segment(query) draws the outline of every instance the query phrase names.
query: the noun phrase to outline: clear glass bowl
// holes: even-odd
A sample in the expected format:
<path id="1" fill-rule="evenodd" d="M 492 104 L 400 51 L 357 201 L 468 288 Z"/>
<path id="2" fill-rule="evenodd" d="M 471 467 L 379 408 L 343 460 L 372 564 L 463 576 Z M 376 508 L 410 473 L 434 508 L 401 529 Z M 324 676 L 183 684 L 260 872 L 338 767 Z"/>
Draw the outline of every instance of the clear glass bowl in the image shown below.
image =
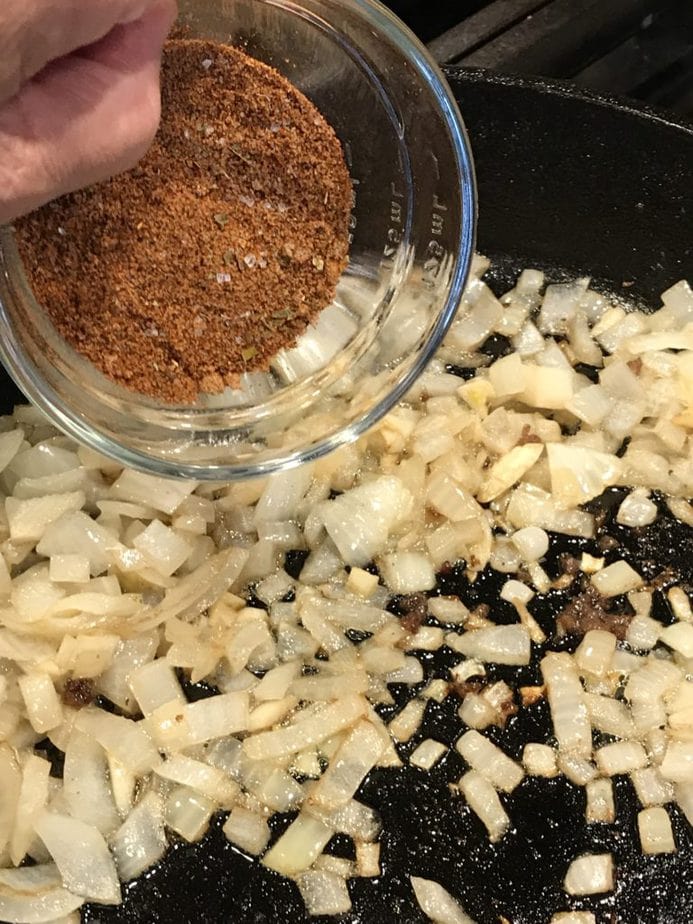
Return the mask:
<path id="1" fill-rule="evenodd" d="M 335 300 L 293 348 L 275 356 L 270 373 L 245 375 L 240 389 L 202 398 L 195 406 L 171 407 L 115 386 L 63 341 L 31 294 L 10 228 L 0 230 L 0 356 L 22 391 L 64 431 L 125 465 L 163 476 L 223 480 L 263 475 L 313 459 L 357 437 L 384 415 L 408 390 L 440 344 L 458 306 L 473 255 L 476 212 L 473 164 L 464 127 L 451 91 L 421 44 L 384 6 L 368 0 L 182 0 L 182 14 L 195 35 L 236 44 L 279 70 L 312 100 L 335 129 L 344 146 L 355 190 L 349 267 L 341 279 Z"/>

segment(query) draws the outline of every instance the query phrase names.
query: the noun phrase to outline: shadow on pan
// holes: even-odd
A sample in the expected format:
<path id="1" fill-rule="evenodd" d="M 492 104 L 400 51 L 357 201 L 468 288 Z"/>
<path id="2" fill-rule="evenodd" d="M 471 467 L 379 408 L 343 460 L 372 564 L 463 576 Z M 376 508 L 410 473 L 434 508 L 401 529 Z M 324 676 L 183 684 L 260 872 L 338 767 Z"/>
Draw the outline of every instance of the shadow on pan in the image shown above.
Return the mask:
<path id="1" fill-rule="evenodd" d="M 645 304 L 658 305 L 658 293 L 682 277 L 693 278 L 693 130 L 656 114 L 545 82 L 501 77 L 483 72 L 451 70 L 448 74 L 467 124 L 477 161 L 480 207 L 479 250 L 495 259 L 494 287 L 501 292 L 523 266 L 539 266 L 556 278 L 566 273 L 592 275 L 601 287 Z M 358 797 L 379 810 L 383 820 L 381 878 L 355 881 L 350 885 L 354 911 L 338 919 L 343 924 L 417 924 L 426 920 L 413 899 L 409 883 L 410 874 L 436 879 L 458 897 L 477 924 L 545 924 L 554 912 L 571 907 L 595 910 L 599 924 L 682 924 L 693 919 L 693 833 L 683 817 L 672 811 L 678 853 L 668 857 L 642 857 L 638 846 L 635 797 L 627 780 L 616 780 L 617 820 L 613 826 L 584 825 L 584 794 L 565 780 L 525 780 L 505 804 L 515 826 L 499 845 L 490 846 L 480 823 L 447 787 L 464 772 L 461 760 L 453 749 L 429 775 L 411 768 L 371 773 Z M 87 907 L 82 918 L 94 924 L 297 924 L 308 921 L 296 887 L 241 855 L 225 841 L 219 821 L 199 845 L 177 845 L 160 866 L 125 889 L 125 903 L 118 908 Z M 602 531 L 617 539 L 620 547 L 609 555 L 623 555 L 649 579 L 671 567 L 682 579 L 690 578 L 693 559 L 693 532 L 665 516 L 638 534 L 613 524 L 610 512 L 619 498 L 613 490 L 600 501 L 605 515 Z M 561 887 L 569 861 L 582 852 L 604 850 L 614 852 L 618 876 L 614 895 L 568 903 Z M 544 702 L 522 710 L 491 737 L 516 758 L 527 740 L 546 741 L 551 729 Z M 468 605 L 489 602 L 500 619 L 515 620 L 497 599 L 502 576 L 487 572 L 470 588 L 459 571 L 442 576 L 438 590 L 459 593 Z M 456 714 L 458 700 L 452 695 L 441 704 L 429 704 L 423 728 L 402 752 L 408 755 L 425 736 L 452 744 L 462 729 Z M 560 552 L 598 551 L 594 542 L 556 538 L 547 570 L 557 573 Z M 445 677 L 455 657 L 445 649 L 434 654 L 420 653 L 428 677 Z M 567 592 L 552 594 L 538 614 L 545 630 L 551 631 L 556 613 L 567 603 Z M 530 684 L 538 680 L 538 658 L 521 673 L 496 669 L 490 677 Z M 337 837 L 327 849 L 345 858 L 354 855 L 349 838 Z M 3 404 L 10 407 L 16 396 L 3 382 Z M 399 705 L 417 690 L 393 689 Z M 278 816 L 272 824 L 278 834 L 291 819 Z M 660 619 L 669 620 L 663 596 L 657 603 Z M 569 638 L 548 647 L 575 646 Z"/>

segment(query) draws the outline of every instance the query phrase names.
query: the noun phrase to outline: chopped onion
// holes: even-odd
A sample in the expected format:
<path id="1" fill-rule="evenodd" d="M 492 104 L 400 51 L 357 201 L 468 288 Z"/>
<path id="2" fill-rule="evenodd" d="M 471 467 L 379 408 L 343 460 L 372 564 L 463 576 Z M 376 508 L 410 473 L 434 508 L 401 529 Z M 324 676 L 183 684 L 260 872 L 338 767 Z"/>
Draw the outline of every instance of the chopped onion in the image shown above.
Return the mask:
<path id="1" fill-rule="evenodd" d="M 409 759 L 410 764 L 426 771 L 430 770 L 449 750 L 446 745 L 432 739 L 425 739 L 412 753 Z"/>
<path id="2" fill-rule="evenodd" d="M 296 880 L 299 890 L 306 906 L 307 913 L 312 916 L 340 915 L 348 912 L 353 908 L 345 880 L 333 872 L 315 869 L 304 873 Z"/>
<path id="3" fill-rule="evenodd" d="M 642 851 L 646 854 L 653 854 L 672 853 L 676 851 L 676 844 L 674 838 L 670 819 L 666 809 L 660 806 L 655 806 L 641 810 L 638 814 L 637 822 Z"/>
<path id="4" fill-rule="evenodd" d="M 436 924 L 475 924 L 472 920 L 446 890 L 438 882 L 411 875 L 410 879 L 416 899 L 423 912 Z"/>
<path id="5" fill-rule="evenodd" d="M 584 636 L 574 655 L 576 663 L 581 672 L 601 676 L 608 672 L 617 643 L 616 637 L 612 633 L 602 630 L 589 630 Z"/>
<path id="6" fill-rule="evenodd" d="M 668 744 L 660 769 L 661 774 L 665 779 L 673 782 L 686 784 L 693 783 L 693 742 L 672 740 Z"/>
<path id="7" fill-rule="evenodd" d="M 622 468 L 622 461 L 615 456 L 571 443 L 551 443 L 546 446 L 551 477 L 552 495 L 557 503 L 567 508 L 581 504 L 601 494 L 608 487 L 618 481 Z"/>
<path id="8" fill-rule="evenodd" d="M 512 792 L 522 780 L 524 773 L 522 767 L 510 758 L 499 748 L 488 739 L 475 730 L 469 730 L 458 740 L 456 747 L 459 753 L 472 769 L 477 771 L 483 776 L 496 788 L 506 792 Z"/>
<path id="9" fill-rule="evenodd" d="M 577 756 L 589 759 L 592 752 L 592 739 L 590 723 L 583 691 L 574 661 L 568 654 L 548 652 L 541 661 L 541 669 L 547 688 L 547 693 L 555 735 L 561 750 L 573 753 Z"/>
<path id="10" fill-rule="evenodd" d="M 114 802 L 113 794 L 109 779 L 108 764 L 104 750 L 96 740 L 74 729 L 66 746 L 63 776 L 63 796 L 69 813 L 75 818 L 97 828 L 103 836 L 109 836 L 119 824 L 120 820 Z"/>
<path id="11" fill-rule="evenodd" d="M 631 780 L 641 805 L 648 807 L 666 804 L 674 800 L 674 788 L 670 781 L 663 779 L 657 767 L 646 767 L 634 771 L 631 775 Z"/>
<path id="12" fill-rule="evenodd" d="M 564 881 L 564 888 L 569 895 L 593 895 L 612 891 L 614 886 L 613 875 L 613 859 L 610 853 L 581 856 L 571 862 Z"/>
<path id="13" fill-rule="evenodd" d="M 425 708 L 425 703 L 419 700 L 414 699 L 409 701 L 405 706 L 390 722 L 388 726 L 389 732 L 396 741 L 403 743 L 409 740 L 417 731 L 422 721 Z"/>
<path id="14" fill-rule="evenodd" d="M 270 830 L 266 819 L 261 815 L 247 810 L 240 806 L 234 806 L 223 828 L 224 833 L 228 840 L 247 853 L 256 856 L 262 854 L 270 840 Z"/>
<path id="15" fill-rule="evenodd" d="M 230 806 L 238 793 L 238 786 L 221 771 L 215 767 L 208 765 L 181 754 L 177 754 L 160 763 L 154 768 L 157 775 L 167 780 L 189 787 L 222 806 Z"/>
<path id="16" fill-rule="evenodd" d="M 292 822 L 284 833 L 263 858 L 263 864 L 269 868 L 286 876 L 293 876 L 310 868 L 334 833 L 334 830 L 315 817 L 302 813 Z"/>
<path id="17" fill-rule="evenodd" d="M 167 795 L 164 813 L 164 818 L 166 826 L 174 831 L 184 839 L 190 843 L 197 841 L 205 834 L 211 817 L 215 809 L 215 803 L 203 795 L 187 786 L 179 786 L 171 790 Z"/>
<path id="18" fill-rule="evenodd" d="M 604 779 L 595 779 L 586 783 L 586 819 L 588 823 L 614 823 L 616 814 L 612 780 Z"/>
<path id="19" fill-rule="evenodd" d="M 458 787 L 472 810 L 479 818 L 487 829 L 490 841 L 494 843 L 501 839 L 510 826 L 510 820 L 501 803 L 495 788 L 485 776 L 474 770 L 470 770 L 459 779 Z"/>
<path id="20" fill-rule="evenodd" d="M 122 764 L 136 774 L 145 773 L 159 763 L 159 755 L 142 724 L 95 709 L 82 709 L 75 721 L 75 728 L 94 738 L 108 753 L 112 755 Z"/>
<path id="21" fill-rule="evenodd" d="M 21 792 L 22 780 L 22 773 L 17 761 L 15 752 L 9 745 L 3 742 L 0 746 L 0 791 L 2 795 L 0 802 L 0 853 L 4 851 L 10 841 L 15 823 L 16 807 Z"/>
<path id="22" fill-rule="evenodd" d="M 84 902 L 83 898 L 70 892 L 62 886 L 60 874 L 53 863 L 15 869 L 0 869 L 0 918 L 10 924 L 51 924 L 58 918 L 69 914 L 81 907 Z"/>
<path id="23" fill-rule="evenodd" d="M 468 631 L 463 635 L 447 635 L 446 643 L 466 656 L 493 663 L 513 665 L 529 665 L 531 654 L 530 636 L 524 625 L 502 625 Z"/>
<path id="24" fill-rule="evenodd" d="M 138 803 L 118 830 L 113 835 L 110 842 L 121 881 L 132 880 L 151 867 L 162 858 L 167 848 L 163 816 L 163 801 L 161 796 L 154 792 L 148 792 Z"/>
<path id="25" fill-rule="evenodd" d="M 361 721 L 353 730 L 344 741 L 310 795 L 310 803 L 314 802 L 327 809 L 337 809 L 347 804 L 351 799 L 367 774 L 379 760 L 384 747 L 382 738 L 369 722 Z"/>
<path id="26" fill-rule="evenodd" d="M 44 812 L 35 823 L 35 830 L 47 848 L 59 870 L 64 886 L 72 892 L 90 900 L 105 904 L 120 904 L 122 900 L 120 885 L 114 861 L 104 840 L 98 829 L 70 816 Z"/>
<path id="27" fill-rule="evenodd" d="M 540 776 L 550 778 L 554 777 L 558 774 L 557 757 L 555 750 L 548 745 L 539 743 L 527 743 L 524 747 L 522 761 L 527 774 L 533 776 Z"/>
<path id="28" fill-rule="evenodd" d="M 416 552 L 401 551 L 384 556 L 380 561 L 380 567 L 381 573 L 388 586 L 395 593 L 406 594 L 433 589 L 436 582 L 435 573 L 430 560 L 426 555 Z"/>
<path id="29" fill-rule="evenodd" d="M 559 912 L 553 915 L 549 924 L 596 924 L 596 918 L 593 912 L 587 911 L 567 911 L 563 912 Z"/>
<path id="30" fill-rule="evenodd" d="M 383 476 L 357 487 L 322 505 L 320 515 L 325 528 L 347 564 L 359 566 L 368 562 L 383 551 L 390 532 L 408 516 L 413 504 L 412 495 L 399 479 L 391 476 Z"/>
<path id="31" fill-rule="evenodd" d="M 311 744 L 316 744 L 336 733 L 355 724 L 366 712 L 366 704 L 362 697 L 355 695 L 346 695 L 343 699 L 332 705 L 326 705 L 317 712 L 305 718 L 299 718 L 291 725 L 271 731 L 261 732 L 247 739 L 244 743 L 244 750 L 248 757 L 255 760 L 288 756 L 301 750 Z"/>
<path id="32" fill-rule="evenodd" d="M 595 762 L 603 775 L 611 776 L 630 773 L 647 766 L 648 760 L 647 755 L 642 745 L 636 741 L 623 741 L 605 745 L 595 751 Z"/>
<path id="33" fill-rule="evenodd" d="M 50 763 L 37 755 L 30 754 L 23 766 L 21 786 L 17 800 L 15 820 L 10 842 L 10 857 L 13 864 L 17 867 L 29 851 L 35 839 L 34 824 L 37 817 L 45 808 L 49 795 L 49 785 Z M 7 792 L 2 795 L 7 799 Z"/>
<path id="34" fill-rule="evenodd" d="M 33 673 L 19 678 L 18 684 L 23 697 L 28 718 L 34 730 L 42 734 L 55 728 L 63 722 L 63 712 L 60 700 L 51 679 L 47 674 Z"/>
<path id="35" fill-rule="evenodd" d="M 611 597 L 626 593 L 642 586 L 643 579 L 626 561 L 620 560 L 607 566 L 592 576 L 591 581 L 594 586 L 602 596 Z"/>

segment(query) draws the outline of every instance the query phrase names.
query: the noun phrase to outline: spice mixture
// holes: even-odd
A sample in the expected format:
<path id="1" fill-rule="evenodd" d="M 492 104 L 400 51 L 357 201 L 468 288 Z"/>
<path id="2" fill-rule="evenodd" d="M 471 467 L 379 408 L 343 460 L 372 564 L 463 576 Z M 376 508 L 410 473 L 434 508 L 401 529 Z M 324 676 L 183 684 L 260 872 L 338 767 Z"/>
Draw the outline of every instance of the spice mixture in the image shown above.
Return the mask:
<path id="1" fill-rule="evenodd" d="M 160 132 L 145 159 L 133 171 L 50 204 L 16 223 L 17 242 L 34 292 L 62 336 L 113 381 L 169 403 L 193 403 L 201 392 L 215 393 L 238 385 L 240 373 L 268 369 L 271 358 L 281 349 L 292 345 L 334 296 L 335 286 L 347 262 L 351 183 L 339 140 L 313 104 L 279 73 L 234 48 L 200 40 L 176 39 L 166 45 L 162 78 L 163 114 Z"/>

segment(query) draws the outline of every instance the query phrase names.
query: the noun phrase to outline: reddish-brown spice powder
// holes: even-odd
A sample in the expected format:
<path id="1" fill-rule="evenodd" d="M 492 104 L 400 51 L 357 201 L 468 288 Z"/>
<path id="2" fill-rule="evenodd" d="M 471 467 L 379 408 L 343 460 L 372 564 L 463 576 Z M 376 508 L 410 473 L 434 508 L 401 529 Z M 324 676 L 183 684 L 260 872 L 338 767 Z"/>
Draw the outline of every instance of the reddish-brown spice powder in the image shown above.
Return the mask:
<path id="1" fill-rule="evenodd" d="M 166 45 L 162 77 L 163 122 L 153 146 L 139 166 L 127 174 L 51 203 L 15 224 L 18 244 L 30 285 L 60 334 L 113 381 L 168 403 L 193 403 L 201 392 L 214 393 L 237 386 L 241 372 L 267 370 L 272 356 L 295 341 L 330 302 L 347 261 L 351 184 L 340 141 L 312 103 L 279 73 L 234 48 L 200 40 L 176 39 Z"/>

